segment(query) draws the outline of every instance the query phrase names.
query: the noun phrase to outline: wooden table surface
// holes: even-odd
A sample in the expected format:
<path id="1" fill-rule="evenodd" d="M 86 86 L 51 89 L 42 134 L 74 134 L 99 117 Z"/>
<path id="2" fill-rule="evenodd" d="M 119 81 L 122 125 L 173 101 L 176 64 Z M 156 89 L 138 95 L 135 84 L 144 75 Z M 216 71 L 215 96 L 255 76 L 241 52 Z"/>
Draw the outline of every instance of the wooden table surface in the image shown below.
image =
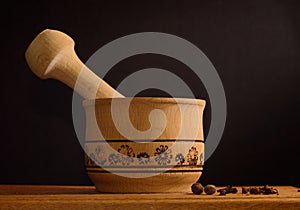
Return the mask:
<path id="1" fill-rule="evenodd" d="M 35 209 L 88 209 L 136 209 L 143 210 L 157 209 L 161 210 L 170 209 L 174 210 L 177 209 L 236 209 L 272 209 L 276 210 L 281 209 L 300 209 L 300 193 L 297 188 L 288 186 L 272 186 L 279 190 L 279 195 L 245 195 L 241 193 L 241 187 L 238 187 L 238 194 L 229 194 L 225 196 L 219 196 L 218 193 L 211 195 L 195 195 L 191 193 L 184 194 L 180 193 L 152 194 L 101 194 L 97 192 L 93 186 L 48 186 L 26 185 L 0 185 L 0 209 L 24 209 L 28 210 Z"/>

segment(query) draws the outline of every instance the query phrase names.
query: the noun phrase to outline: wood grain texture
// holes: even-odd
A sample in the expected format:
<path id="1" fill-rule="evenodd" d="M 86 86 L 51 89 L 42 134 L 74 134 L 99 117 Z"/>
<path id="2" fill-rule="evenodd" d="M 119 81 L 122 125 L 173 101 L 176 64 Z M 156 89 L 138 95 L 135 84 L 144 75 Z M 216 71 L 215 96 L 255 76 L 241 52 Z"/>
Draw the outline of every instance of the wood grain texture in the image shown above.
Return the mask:
<path id="1" fill-rule="evenodd" d="M 245 195 L 241 194 L 241 187 L 238 187 L 239 192 L 236 194 L 231 194 L 224 196 L 219 196 L 218 194 L 210 195 L 200 194 L 202 195 L 195 195 L 191 193 L 175 193 L 141 194 L 98 194 L 93 186 L 30 186 L 8 185 L 0 185 L 0 209 L 25 209 L 29 210 L 34 209 L 134 209 L 192 209 L 241 209 L 300 209 L 300 194 L 295 187 L 285 186 L 275 186 L 279 191 L 279 195 Z"/>
<path id="2" fill-rule="evenodd" d="M 205 100 L 182 98 L 170 98 L 148 97 L 136 97 L 132 98 L 129 97 L 125 98 L 119 98 L 109 99 L 111 98 L 92 100 L 87 100 L 83 102 L 86 112 L 87 122 L 86 139 L 89 140 L 99 139 L 112 140 L 129 139 L 142 139 L 150 140 L 159 139 L 196 139 L 203 140 L 203 127 L 202 123 L 203 119 L 203 112 L 206 104 Z M 126 135 L 126 137 L 119 132 L 123 130 Z M 101 136 L 99 133 L 99 128 L 101 132 Z"/>
<path id="3" fill-rule="evenodd" d="M 84 101 L 84 105 L 86 112 L 86 137 L 85 152 L 106 171 L 93 168 L 87 167 L 89 176 L 99 191 L 109 193 L 148 193 L 177 192 L 190 192 L 190 186 L 200 178 L 204 159 L 204 141 L 202 120 L 205 101 L 200 99 L 170 98 L 136 97 L 132 98 L 126 98 L 104 99 L 88 100 Z M 140 154 L 146 154 L 148 158 L 141 158 Z M 135 142 L 131 140 L 138 140 L 143 142 Z M 101 140 L 109 140 L 109 142 L 104 142 Z M 181 161 L 177 158 L 182 156 Z M 194 142 L 199 139 L 201 142 Z M 107 173 L 109 171 L 114 173 Z"/>
<path id="4" fill-rule="evenodd" d="M 100 192 L 125 193 L 160 193 L 181 192 L 185 193 L 190 191 L 191 185 L 196 182 L 200 177 L 202 173 L 201 171 L 197 171 L 191 172 L 188 167 L 184 172 L 180 172 L 176 173 L 175 171 L 162 173 L 158 175 L 153 176 L 144 178 L 131 178 L 120 176 L 111 173 L 107 173 L 87 172 L 90 178 Z"/>
<path id="5" fill-rule="evenodd" d="M 28 65 L 35 74 L 42 79 L 52 78 L 60 81 L 72 88 L 82 96 L 87 99 L 101 98 L 124 97 L 122 95 L 101 79 L 87 67 L 85 66 L 77 56 L 74 50 L 74 46 L 75 44 L 72 38 L 60 31 L 47 29 L 41 32 L 31 43 L 26 51 L 25 55 Z"/>

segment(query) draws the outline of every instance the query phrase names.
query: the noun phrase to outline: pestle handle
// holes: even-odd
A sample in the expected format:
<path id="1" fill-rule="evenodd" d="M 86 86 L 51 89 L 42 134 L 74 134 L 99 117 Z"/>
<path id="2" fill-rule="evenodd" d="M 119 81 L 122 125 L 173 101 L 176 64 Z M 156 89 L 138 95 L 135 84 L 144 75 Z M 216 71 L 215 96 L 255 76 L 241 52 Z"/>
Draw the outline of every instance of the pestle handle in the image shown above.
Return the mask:
<path id="1" fill-rule="evenodd" d="M 121 97 L 125 97 L 119 93 L 108 84 L 100 78 L 81 62 L 74 50 L 74 43 L 73 39 L 64 33 L 59 31 L 46 29 L 39 34 L 37 36 L 31 43 L 26 51 L 25 55 L 28 65 L 35 74 L 42 79 L 52 78 L 61 81 L 73 89 L 86 99 L 104 98 Z"/>

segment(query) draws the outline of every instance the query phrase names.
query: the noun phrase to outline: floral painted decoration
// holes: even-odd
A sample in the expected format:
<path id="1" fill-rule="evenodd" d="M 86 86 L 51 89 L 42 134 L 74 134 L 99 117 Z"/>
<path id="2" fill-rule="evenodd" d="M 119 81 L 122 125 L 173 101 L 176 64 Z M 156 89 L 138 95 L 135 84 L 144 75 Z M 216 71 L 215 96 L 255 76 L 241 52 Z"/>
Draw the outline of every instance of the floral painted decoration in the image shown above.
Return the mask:
<path id="1" fill-rule="evenodd" d="M 168 147 L 167 145 L 163 146 L 165 145 L 160 145 L 157 149 L 156 147 L 156 151 L 153 155 L 158 157 L 155 157 L 155 161 L 160 165 L 166 165 L 171 163 L 171 158 L 172 160 L 173 155 L 171 154 L 172 152 Z"/>

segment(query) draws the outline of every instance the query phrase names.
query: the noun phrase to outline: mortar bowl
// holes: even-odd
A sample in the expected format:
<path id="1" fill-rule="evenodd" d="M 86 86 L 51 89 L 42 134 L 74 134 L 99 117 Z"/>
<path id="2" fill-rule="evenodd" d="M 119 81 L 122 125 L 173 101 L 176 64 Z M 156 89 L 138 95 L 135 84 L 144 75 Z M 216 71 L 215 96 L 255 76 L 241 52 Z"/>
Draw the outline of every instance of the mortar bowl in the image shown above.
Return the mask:
<path id="1" fill-rule="evenodd" d="M 192 184 L 196 182 L 200 177 L 202 173 L 204 162 L 204 142 L 202 121 L 205 104 L 204 100 L 196 99 L 174 98 L 134 97 L 132 98 L 113 98 L 90 100 L 85 100 L 83 104 L 86 114 L 86 124 L 85 161 L 87 173 L 99 192 L 112 193 L 151 193 L 174 192 L 190 192 Z"/>

